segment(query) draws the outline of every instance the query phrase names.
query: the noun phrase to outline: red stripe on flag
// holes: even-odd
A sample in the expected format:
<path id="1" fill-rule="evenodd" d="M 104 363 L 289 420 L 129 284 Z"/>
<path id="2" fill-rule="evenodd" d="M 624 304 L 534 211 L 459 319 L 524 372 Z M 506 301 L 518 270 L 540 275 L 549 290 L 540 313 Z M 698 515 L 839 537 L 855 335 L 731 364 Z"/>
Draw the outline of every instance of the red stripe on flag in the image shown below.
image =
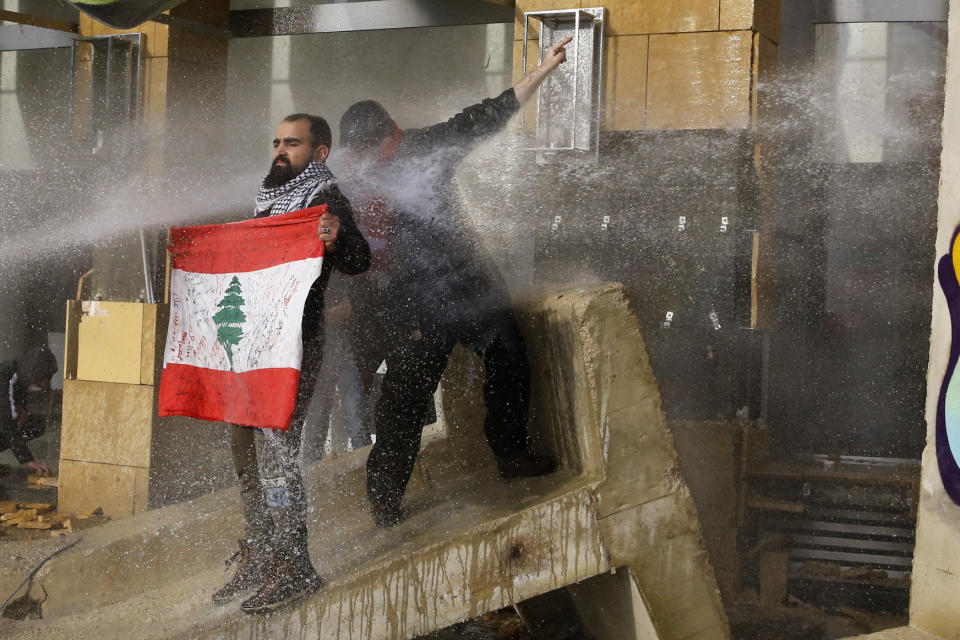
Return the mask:
<path id="1" fill-rule="evenodd" d="M 167 364 L 163 370 L 159 392 L 158 413 L 160 417 L 179 415 L 206 420 L 225 422 L 248 426 L 287 429 L 294 409 L 300 375 L 300 371 L 292 368 L 257 369 L 241 373 L 204 368 L 181 364 Z"/>
<path id="2" fill-rule="evenodd" d="M 282 263 L 324 256 L 324 244 L 317 236 L 318 218 L 328 210 L 326 204 L 285 214 L 222 224 L 171 228 L 168 250 L 173 254 L 172 267 L 183 271 L 209 273 L 232 273 L 247 272 L 271 267 Z"/>

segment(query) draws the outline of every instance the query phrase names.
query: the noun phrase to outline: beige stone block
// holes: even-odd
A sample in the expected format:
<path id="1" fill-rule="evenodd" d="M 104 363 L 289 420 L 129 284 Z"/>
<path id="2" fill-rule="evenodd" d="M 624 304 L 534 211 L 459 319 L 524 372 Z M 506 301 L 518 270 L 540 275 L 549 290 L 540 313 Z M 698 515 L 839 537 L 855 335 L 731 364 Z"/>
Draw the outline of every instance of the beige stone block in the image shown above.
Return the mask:
<path id="1" fill-rule="evenodd" d="M 153 43 L 151 46 L 151 55 L 154 57 L 164 57 L 168 55 L 169 26 L 161 23 L 155 23 L 155 38 Z"/>
<path id="2" fill-rule="evenodd" d="M 145 117 L 151 133 L 158 132 L 162 133 L 166 110 L 167 82 L 167 72 L 168 62 L 166 58 L 154 58 L 146 61 L 145 84 L 146 99 L 145 104 Z"/>
<path id="3" fill-rule="evenodd" d="M 782 4 L 781 0 L 754 0 L 754 6 L 753 29 L 768 38 L 775 43 L 779 43 L 781 35 L 782 15 Z"/>
<path id="4" fill-rule="evenodd" d="M 148 467 L 150 463 L 150 445 L 155 413 L 154 400 L 154 387 L 141 385 L 94 382 L 78 380 L 64 380 L 63 417 L 61 439 L 61 457 L 76 460 L 131 466 Z"/>
<path id="5" fill-rule="evenodd" d="M 720 0 L 719 13 L 719 30 L 744 30 L 753 28 L 754 10 L 754 0 Z"/>
<path id="6" fill-rule="evenodd" d="M 106 515 L 116 518 L 132 515 L 145 509 L 148 485 L 148 470 L 141 468 L 61 459 L 59 469 L 60 484 L 58 498 L 58 512 L 63 513 L 87 513 L 100 506 Z"/>
<path id="7" fill-rule="evenodd" d="M 633 35 L 663 33 L 694 32 L 717 30 L 719 23 L 720 10 L 718 0 L 598 0 L 594 2 L 587 1 L 581 5 L 587 7 L 606 7 L 605 35 Z"/>
<path id="8" fill-rule="evenodd" d="M 600 518 L 600 533 L 609 554 L 611 566 L 629 566 L 647 602 L 662 640 L 728 640 L 729 634 L 713 571 L 700 538 L 696 512 L 688 493 L 680 491 L 655 501 Z"/>
<path id="9" fill-rule="evenodd" d="M 90 43 L 82 43 L 77 43 L 78 45 L 76 48 L 76 58 L 78 62 L 87 62 L 91 61 L 92 51 Z"/>
<path id="10" fill-rule="evenodd" d="M 605 38 L 606 47 L 604 61 L 604 117 L 603 130 L 618 131 L 643 130 L 645 124 L 647 73 L 647 57 L 649 42 L 649 36 L 620 36 Z"/>
<path id="11" fill-rule="evenodd" d="M 97 301 L 85 301 L 78 331 L 78 350 L 77 379 L 84 380 L 139 384 L 141 373 L 141 352 L 143 305 L 136 303 Z"/>
<path id="12" fill-rule="evenodd" d="M 647 92 L 647 129 L 698 129 L 743 128 L 749 126 L 752 35 L 750 31 L 655 35 L 650 37 L 649 66 Z"/>
<path id="13" fill-rule="evenodd" d="M 778 45 L 765 36 L 759 33 L 754 33 L 754 42 L 752 117 L 754 128 L 760 123 L 760 118 L 770 116 L 768 112 L 773 102 L 771 94 L 770 85 L 776 74 L 778 63 Z"/>
<path id="14" fill-rule="evenodd" d="M 84 13 L 80 12 L 78 18 L 78 35 L 81 37 L 88 37 L 94 35 L 95 26 L 97 23 L 90 17 Z"/>
<path id="15" fill-rule="evenodd" d="M 516 4 L 516 15 L 514 40 L 522 40 L 524 31 L 524 13 L 526 12 L 579 8 L 580 4 L 579 0 L 575 0 L 565 3 L 559 0 L 518 0 Z M 536 40 L 539 36 L 539 21 L 531 18 L 529 26 L 528 38 Z"/>

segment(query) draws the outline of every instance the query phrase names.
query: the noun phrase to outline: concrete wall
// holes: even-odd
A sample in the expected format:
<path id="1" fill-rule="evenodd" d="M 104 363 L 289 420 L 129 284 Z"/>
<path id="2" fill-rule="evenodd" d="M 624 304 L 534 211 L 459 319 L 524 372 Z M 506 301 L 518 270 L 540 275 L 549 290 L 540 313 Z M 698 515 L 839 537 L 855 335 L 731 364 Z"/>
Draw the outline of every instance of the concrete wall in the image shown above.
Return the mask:
<path id="1" fill-rule="evenodd" d="M 254 169 L 265 174 L 269 166 L 273 133 L 278 122 L 287 114 L 302 111 L 325 116 L 334 132 L 334 152 L 339 140 L 338 120 L 349 105 L 363 99 L 379 100 L 403 129 L 443 122 L 461 109 L 510 86 L 510 50 L 511 25 L 485 25 L 320 34 L 231 40 L 229 45 L 228 96 L 225 119 L 229 133 L 228 150 L 235 170 Z"/>
<path id="2" fill-rule="evenodd" d="M 917 540 L 915 549 L 910 614 L 912 625 L 948 638 L 960 638 L 960 610 L 955 605 L 953 595 L 960 591 L 960 507 L 954 504 L 945 493 L 939 474 L 935 449 L 935 428 L 938 397 L 945 372 L 951 343 L 951 326 L 945 299 L 939 285 L 933 284 L 933 305 L 926 413 L 927 423 L 927 445 L 923 455 L 921 492 L 918 515 Z M 960 222 L 960 12 L 953 3 L 950 10 L 940 188 L 936 249 L 937 258 L 949 253 L 949 241 Z"/>

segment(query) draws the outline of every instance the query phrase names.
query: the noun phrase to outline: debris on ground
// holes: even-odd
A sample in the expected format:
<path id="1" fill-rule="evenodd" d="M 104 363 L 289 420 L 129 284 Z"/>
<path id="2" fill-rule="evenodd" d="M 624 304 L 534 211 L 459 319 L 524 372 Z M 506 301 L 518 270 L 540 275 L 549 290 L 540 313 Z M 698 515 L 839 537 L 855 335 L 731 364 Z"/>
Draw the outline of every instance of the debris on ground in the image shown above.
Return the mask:
<path id="1" fill-rule="evenodd" d="M 21 530 L 30 530 L 49 531 L 49 535 L 53 537 L 70 534 L 80 530 L 100 525 L 110 520 L 109 516 L 104 515 L 102 508 L 97 508 L 85 514 L 57 513 L 53 511 L 54 507 L 51 503 L 38 503 L 3 501 L 0 505 L 0 536 L 8 533 L 5 529 L 14 528 Z"/>
<path id="2" fill-rule="evenodd" d="M 32 487 L 42 488 L 43 487 L 51 487 L 58 488 L 58 484 L 59 480 L 58 476 L 45 476 L 38 474 L 30 474 L 27 478 L 27 484 Z"/>

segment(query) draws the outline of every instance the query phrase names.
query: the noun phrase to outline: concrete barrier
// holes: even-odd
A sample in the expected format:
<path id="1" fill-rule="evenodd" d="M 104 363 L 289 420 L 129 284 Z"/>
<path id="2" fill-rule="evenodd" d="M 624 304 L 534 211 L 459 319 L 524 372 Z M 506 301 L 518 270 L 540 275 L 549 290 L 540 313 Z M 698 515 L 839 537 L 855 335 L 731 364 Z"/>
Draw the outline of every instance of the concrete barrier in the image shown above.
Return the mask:
<path id="1" fill-rule="evenodd" d="M 629 579 L 607 581 L 607 588 L 629 587 L 647 627 L 632 636 L 670 640 L 724 640 L 730 636 L 713 573 L 706 555 L 693 502 L 677 468 L 676 452 L 660 409 L 658 392 L 640 335 L 621 286 L 605 284 L 551 290 L 520 306 L 533 370 L 533 433 L 536 444 L 557 454 L 562 469 L 551 476 L 507 482 L 500 480 L 482 436 L 483 414 L 478 359 L 459 348 L 443 379 L 447 433 L 426 439 L 407 496 L 408 519 L 396 527 L 382 531 L 371 523 L 365 503 L 364 449 L 323 462 L 306 471 L 311 498 L 311 555 L 328 586 L 314 597 L 269 616 L 246 616 L 237 602 L 220 608 L 209 604 L 209 593 L 227 578 L 220 563 L 229 554 L 241 529 L 236 488 L 108 524 L 85 533 L 82 543 L 50 561 L 36 578 L 50 592 L 42 620 L 0 621 L 0 637 L 259 638 L 310 637 L 345 640 L 410 638 L 620 568 Z M 11 557 L 0 559 L 0 591 L 9 593 L 33 563 L 62 541 L 52 541 L 40 548 L 19 543 L 6 545 Z M 598 600 L 581 594 L 576 600 L 583 608 Z"/>

